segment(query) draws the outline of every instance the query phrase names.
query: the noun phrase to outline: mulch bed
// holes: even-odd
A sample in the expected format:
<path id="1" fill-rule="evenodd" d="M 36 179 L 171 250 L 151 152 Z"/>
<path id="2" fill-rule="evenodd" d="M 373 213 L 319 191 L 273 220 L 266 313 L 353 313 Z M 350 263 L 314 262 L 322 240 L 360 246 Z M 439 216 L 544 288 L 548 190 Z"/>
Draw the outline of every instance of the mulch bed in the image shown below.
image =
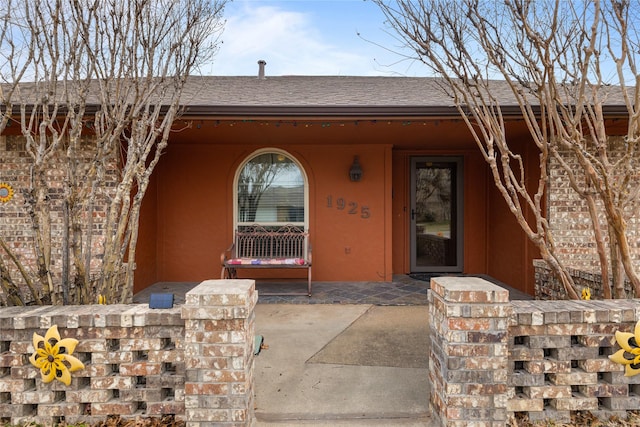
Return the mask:
<path id="1" fill-rule="evenodd" d="M 553 421 L 540 422 L 532 423 L 525 419 L 512 419 L 507 422 L 507 427 L 635 427 L 640 426 L 640 411 L 636 412 L 629 412 L 627 418 L 623 419 L 615 416 L 605 421 L 600 420 L 589 412 L 577 412 L 572 415 L 570 423 L 561 423 Z M 147 418 L 125 419 L 118 416 L 112 416 L 103 421 L 94 424 L 90 426 L 91 427 L 186 427 L 186 422 L 179 420 L 175 420 L 174 415 L 167 415 L 160 418 Z M 87 424 L 77 424 L 73 425 L 59 424 L 57 427 L 89 427 Z M 35 424 L 31 424 L 24 427 L 35 427 L 40 425 Z"/>
<path id="2" fill-rule="evenodd" d="M 186 423 L 180 420 L 175 420 L 175 417 L 171 415 L 167 415 L 160 418 L 148 418 L 126 419 L 116 416 L 110 417 L 105 421 L 93 425 L 93 427 L 166 427 L 185 427 Z"/>
<path id="3" fill-rule="evenodd" d="M 150 417 L 146 418 L 140 417 L 133 419 L 125 419 L 119 416 L 109 416 L 103 421 L 95 423 L 91 425 L 83 423 L 73 424 L 60 423 L 55 425 L 58 427 L 186 427 L 186 422 L 179 420 L 175 420 L 174 415 L 166 415 L 161 417 Z M 33 423 L 24 425 L 24 427 L 42 427 L 42 424 Z M 4 427 L 8 427 L 13 425 L 8 424 L 4 424 Z"/>
<path id="4" fill-rule="evenodd" d="M 524 419 L 515 419 L 508 422 L 508 427 L 635 427 L 640 426 L 640 412 L 629 412 L 627 418 L 623 419 L 615 416 L 605 421 L 599 419 L 589 412 L 581 412 L 583 411 L 572 414 L 571 419 L 571 423 L 561 423 L 552 421 L 532 423 Z"/>

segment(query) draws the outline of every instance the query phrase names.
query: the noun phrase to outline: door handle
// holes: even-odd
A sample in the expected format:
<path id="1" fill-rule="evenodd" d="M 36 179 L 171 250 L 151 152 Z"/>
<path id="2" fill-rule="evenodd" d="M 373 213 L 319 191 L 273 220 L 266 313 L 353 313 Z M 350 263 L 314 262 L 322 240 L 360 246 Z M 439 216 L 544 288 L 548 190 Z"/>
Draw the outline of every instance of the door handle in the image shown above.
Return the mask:
<path id="1" fill-rule="evenodd" d="M 411 219 L 412 221 L 415 220 L 416 213 L 415 209 L 412 208 L 411 211 Z"/>

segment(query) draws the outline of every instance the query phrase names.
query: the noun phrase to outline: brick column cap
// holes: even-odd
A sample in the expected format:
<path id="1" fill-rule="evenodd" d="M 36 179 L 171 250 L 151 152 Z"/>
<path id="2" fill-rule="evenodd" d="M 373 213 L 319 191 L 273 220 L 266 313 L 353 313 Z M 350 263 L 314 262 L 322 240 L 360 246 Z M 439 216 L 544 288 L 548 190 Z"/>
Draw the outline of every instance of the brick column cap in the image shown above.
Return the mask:
<path id="1" fill-rule="evenodd" d="M 475 277 L 443 276 L 441 277 L 434 277 L 431 282 L 431 290 L 442 298 L 445 302 L 460 303 L 509 303 L 509 291 L 482 278 Z"/>
<path id="2" fill-rule="evenodd" d="M 224 306 L 240 306 L 251 305 L 253 295 L 255 291 L 255 281 L 248 279 L 232 279 L 228 280 L 205 280 L 188 292 L 185 297 L 185 305 Z"/>

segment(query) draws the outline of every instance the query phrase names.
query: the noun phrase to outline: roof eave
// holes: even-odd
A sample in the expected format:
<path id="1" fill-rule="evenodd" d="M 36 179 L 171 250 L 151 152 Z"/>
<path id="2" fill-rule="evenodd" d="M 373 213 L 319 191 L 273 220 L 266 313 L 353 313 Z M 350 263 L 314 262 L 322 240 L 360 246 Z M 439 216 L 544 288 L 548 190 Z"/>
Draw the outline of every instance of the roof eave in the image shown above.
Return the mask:
<path id="1" fill-rule="evenodd" d="M 396 118 L 462 118 L 458 108 L 454 106 L 373 106 L 343 105 L 336 106 L 298 105 L 265 106 L 245 105 L 230 105 L 226 106 L 214 105 L 182 105 L 180 113 L 181 118 L 220 118 L 218 119 L 244 117 L 277 118 L 291 117 L 311 119 L 344 118 L 375 118 L 380 119 L 387 118 L 391 119 Z M 606 118 L 629 118 L 629 113 L 625 105 L 607 105 L 602 109 Z M 509 118 L 515 118 L 522 117 L 522 112 L 518 106 L 502 106 L 502 116 Z M 86 105 L 85 113 L 89 115 L 94 113 L 100 109 L 99 105 Z M 540 107 L 534 107 L 533 110 L 538 116 L 540 112 Z M 27 106 L 26 111 L 30 112 L 32 106 Z M 62 106 L 59 112 L 63 114 L 65 110 Z M 20 114 L 16 107 L 13 114 Z M 4 108 L 0 107 L 0 112 L 4 112 Z M 164 111 L 167 107 L 161 106 Z"/>
<path id="2" fill-rule="evenodd" d="M 387 118 L 400 117 L 444 117 L 460 116 L 456 107 L 400 106 L 279 106 L 198 106 L 188 105 L 183 107 L 181 117 L 216 117 L 220 118 L 231 117 L 275 117 L 317 118 L 342 117 L 352 118 L 367 117 Z"/>
<path id="3" fill-rule="evenodd" d="M 324 119 L 329 118 L 405 118 L 409 117 L 424 118 L 460 118 L 461 114 L 456 106 L 354 106 L 350 105 L 330 106 L 302 106 L 298 105 L 278 106 L 249 106 L 245 105 L 227 106 L 205 105 L 184 105 L 180 117 L 187 118 L 230 118 L 245 117 L 278 118 L 287 117 Z M 625 105 L 610 105 L 603 108 L 604 115 L 609 118 L 624 118 L 629 116 Z M 502 116 L 510 118 L 522 117 L 522 112 L 519 106 L 502 106 Z M 532 108 L 536 114 L 540 114 L 539 107 Z"/>

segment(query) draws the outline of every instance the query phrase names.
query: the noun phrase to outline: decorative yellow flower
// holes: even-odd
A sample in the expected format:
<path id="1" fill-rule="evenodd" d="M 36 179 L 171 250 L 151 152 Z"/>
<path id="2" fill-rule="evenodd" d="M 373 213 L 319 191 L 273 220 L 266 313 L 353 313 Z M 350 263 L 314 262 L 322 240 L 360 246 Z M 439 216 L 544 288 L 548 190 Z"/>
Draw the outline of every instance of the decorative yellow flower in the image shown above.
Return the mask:
<path id="1" fill-rule="evenodd" d="M 612 355 L 608 357 L 613 362 L 625 365 L 625 376 L 633 376 L 640 373 L 640 347 L 638 343 L 640 340 L 640 321 L 638 321 L 635 326 L 634 333 L 616 331 L 615 336 L 617 343 L 622 348 Z"/>
<path id="2" fill-rule="evenodd" d="M 10 184 L 4 182 L 0 182 L 0 202 L 4 203 L 10 201 L 14 195 L 14 191 Z"/>
<path id="3" fill-rule="evenodd" d="M 591 298 L 591 293 L 589 288 L 583 288 L 582 293 L 582 299 L 585 300 L 590 300 Z"/>
<path id="4" fill-rule="evenodd" d="M 55 378 L 68 386 L 71 382 L 71 377 L 70 373 L 84 368 L 84 364 L 78 359 L 71 355 L 78 344 L 78 340 L 71 338 L 61 339 L 56 324 L 49 328 L 44 337 L 34 333 L 33 336 L 33 345 L 35 350 L 29 359 L 30 363 L 40 370 L 43 383 L 49 383 Z"/>

